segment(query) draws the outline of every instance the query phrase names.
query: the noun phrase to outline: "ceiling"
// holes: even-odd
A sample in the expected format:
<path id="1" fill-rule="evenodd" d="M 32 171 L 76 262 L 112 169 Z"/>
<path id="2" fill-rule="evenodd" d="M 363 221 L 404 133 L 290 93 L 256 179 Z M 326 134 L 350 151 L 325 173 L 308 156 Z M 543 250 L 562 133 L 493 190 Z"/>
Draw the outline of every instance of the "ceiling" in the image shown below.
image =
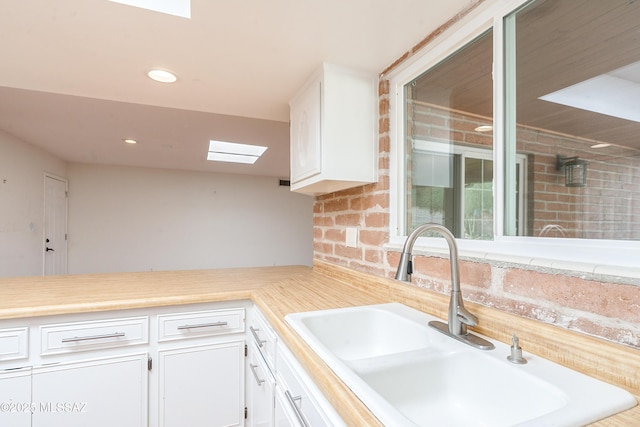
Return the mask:
<path id="1" fill-rule="evenodd" d="M 618 148 L 631 149 L 633 156 L 640 156 L 640 121 L 615 117 L 613 105 L 604 101 L 613 90 L 603 87 L 600 92 L 585 93 L 609 110 L 601 113 L 542 100 L 546 95 L 607 75 L 620 77 L 629 85 L 626 97 L 616 99 L 620 105 L 631 104 L 635 113 L 639 110 L 635 95 L 640 89 L 640 59 L 639 26 L 640 2 L 571 1 L 539 0 L 536 4 L 520 12 L 517 21 L 517 51 L 516 64 L 517 124 L 584 138 L 585 148 L 597 142 L 608 143 Z M 436 103 L 487 118 L 493 115 L 492 34 L 486 34 L 417 81 L 414 96 L 421 101 Z M 619 151 L 629 157 L 630 151 Z M 619 152 L 612 148 L 601 151 Z"/>
<path id="2" fill-rule="evenodd" d="M 151 167 L 285 177 L 289 176 L 288 100 L 323 61 L 361 69 L 377 74 L 474 0 L 247 0 L 237 1 L 191 0 L 191 20 L 103 0 L 1 0 L 0 5 L 0 53 L 3 59 L 0 74 L 0 129 L 71 162 Z M 209 139 L 269 146 L 267 153 L 252 166 L 205 161 Z M 145 73 L 154 66 L 176 72 L 179 81 L 171 85 L 151 81 Z M 124 138 L 136 138 L 138 145 L 124 144 Z"/>

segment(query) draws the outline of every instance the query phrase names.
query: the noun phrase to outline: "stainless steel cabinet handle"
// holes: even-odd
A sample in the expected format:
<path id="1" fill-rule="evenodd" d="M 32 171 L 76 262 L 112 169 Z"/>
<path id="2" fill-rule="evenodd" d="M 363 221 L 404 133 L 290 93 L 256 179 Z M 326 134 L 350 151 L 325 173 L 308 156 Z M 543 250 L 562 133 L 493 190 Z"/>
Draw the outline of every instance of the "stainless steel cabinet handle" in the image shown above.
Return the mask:
<path id="1" fill-rule="evenodd" d="M 264 343 L 268 342 L 265 340 L 261 340 L 257 333 L 257 331 L 260 329 L 254 329 L 253 326 L 250 326 L 250 330 L 256 342 L 260 348 L 262 348 Z"/>
<path id="2" fill-rule="evenodd" d="M 190 325 L 191 324 L 182 325 L 177 327 L 178 331 L 179 330 L 202 328 L 220 326 L 227 326 L 228 322 L 224 321 L 220 321 L 218 322 L 209 323 Z"/>
<path id="3" fill-rule="evenodd" d="M 295 413 L 296 417 L 301 425 L 305 427 L 310 427 L 306 420 L 301 410 L 295 402 L 296 400 L 301 401 L 303 396 L 299 396 L 293 397 L 288 389 L 285 392 L 285 396 Z"/>
<path id="4" fill-rule="evenodd" d="M 86 341 L 103 339 L 123 337 L 125 336 L 125 332 L 117 332 L 109 334 L 96 335 L 80 337 L 76 336 L 77 337 L 69 337 L 61 339 L 61 343 Z"/>
<path id="5" fill-rule="evenodd" d="M 259 366 L 257 365 L 251 364 L 249 365 L 252 371 L 258 386 L 260 386 L 266 381 L 264 380 L 259 378 L 256 369 Z"/>

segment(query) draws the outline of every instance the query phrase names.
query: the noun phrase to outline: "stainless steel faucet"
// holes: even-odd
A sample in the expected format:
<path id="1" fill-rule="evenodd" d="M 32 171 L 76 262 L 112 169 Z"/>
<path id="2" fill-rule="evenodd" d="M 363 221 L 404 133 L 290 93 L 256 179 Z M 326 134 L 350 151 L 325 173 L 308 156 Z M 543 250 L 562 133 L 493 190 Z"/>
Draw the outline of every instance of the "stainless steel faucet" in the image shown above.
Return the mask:
<path id="1" fill-rule="evenodd" d="M 412 265 L 412 249 L 418 237 L 428 231 L 438 232 L 448 242 L 451 276 L 451 293 L 448 311 L 448 323 L 433 321 L 429 322 L 430 326 L 443 333 L 465 343 L 481 349 L 494 349 L 493 344 L 467 331 L 467 326 L 476 326 L 479 319 L 465 308 L 460 287 L 458 250 L 454 235 L 447 228 L 438 224 L 428 223 L 418 227 L 410 234 L 405 242 L 396 274 L 394 279 L 410 282 L 413 270 Z"/>

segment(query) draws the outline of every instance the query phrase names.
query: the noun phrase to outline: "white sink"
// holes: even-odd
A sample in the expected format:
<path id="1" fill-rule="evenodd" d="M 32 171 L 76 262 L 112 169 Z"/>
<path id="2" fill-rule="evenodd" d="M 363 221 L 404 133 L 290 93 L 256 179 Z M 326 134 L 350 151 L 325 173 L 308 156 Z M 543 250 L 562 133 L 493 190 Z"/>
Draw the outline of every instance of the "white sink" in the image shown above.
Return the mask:
<path id="1" fill-rule="evenodd" d="M 343 360 L 354 360 L 381 356 L 389 354 L 400 353 L 428 347 L 430 343 L 430 336 L 424 333 L 424 326 L 398 313 L 380 306 L 366 306 L 346 309 L 324 310 L 313 315 L 292 315 L 291 318 L 298 319 L 309 336 L 320 343 L 331 355 Z"/>
<path id="2" fill-rule="evenodd" d="M 581 426 L 632 407 L 638 402 L 626 391 L 527 353 L 528 364 L 516 365 L 506 360 L 511 347 L 490 339 L 497 348 L 488 351 L 478 350 L 444 335 L 426 325 L 433 317 L 398 303 L 289 314 L 285 319 L 309 345 L 381 421 L 388 426 Z"/>

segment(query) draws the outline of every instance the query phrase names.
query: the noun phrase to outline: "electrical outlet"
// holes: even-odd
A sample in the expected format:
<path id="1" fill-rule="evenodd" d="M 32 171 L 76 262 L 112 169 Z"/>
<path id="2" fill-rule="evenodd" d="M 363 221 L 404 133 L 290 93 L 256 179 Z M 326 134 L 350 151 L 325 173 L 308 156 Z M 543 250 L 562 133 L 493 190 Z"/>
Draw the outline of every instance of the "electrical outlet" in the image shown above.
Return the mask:
<path id="1" fill-rule="evenodd" d="M 347 227 L 346 230 L 346 246 L 349 247 L 355 248 L 357 247 L 358 235 L 358 228 L 354 227 Z"/>

